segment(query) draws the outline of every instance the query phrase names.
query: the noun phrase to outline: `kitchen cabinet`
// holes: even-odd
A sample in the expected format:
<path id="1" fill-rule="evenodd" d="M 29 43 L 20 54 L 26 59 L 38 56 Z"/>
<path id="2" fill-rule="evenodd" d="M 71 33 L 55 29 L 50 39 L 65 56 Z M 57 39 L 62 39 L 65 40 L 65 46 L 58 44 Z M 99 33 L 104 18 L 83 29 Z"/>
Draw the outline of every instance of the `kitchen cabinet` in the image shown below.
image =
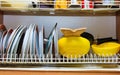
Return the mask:
<path id="1" fill-rule="evenodd" d="M 2 8 L 1 6 L 0 11 L 1 9 L 0 14 L 0 23 L 1 23 L 5 22 L 2 20 L 4 20 L 3 16 L 6 15 L 20 15 L 24 16 L 22 15 L 38 16 L 115 16 L 116 18 L 116 36 L 120 43 L 120 8 L 106 8 L 96 9 L 98 8 L 94 9 L 76 9 L 78 8 L 74 9 L 69 8 L 67 9 L 56 9 L 56 10 L 53 8 L 46 9 L 44 8 L 35 8 L 23 9 L 17 10 L 10 8 Z M 92 69 L 92 68 L 89 70 L 90 67 L 92 67 L 94 66 L 89 66 L 89 67 L 85 67 L 89 69 L 84 69 L 83 67 L 79 69 L 76 70 L 76 71 L 72 71 L 72 69 L 74 70 L 76 67 L 69 69 L 69 67 L 65 68 L 63 67 L 59 67 L 52 69 L 54 68 L 47 67 L 47 70 L 46 68 L 40 69 L 42 68 L 34 69 L 37 67 L 33 68 L 18 68 L 20 67 L 14 68 L 8 68 L 4 67 L 2 68 L 1 66 L 0 74 L 5 74 L 3 75 L 12 74 L 10 75 L 19 74 L 30 74 L 28 75 L 37 74 L 35 75 L 42 74 L 46 74 L 44 75 L 53 74 L 62 75 L 67 74 L 74 75 L 72 74 L 79 75 L 77 74 L 82 75 L 89 75 L 87 74 L 92 75 L 98 74 L 99 75 L 101 74 L 106 75 L 110 74 L 108 75 L 116 75 L 120 74 L 120 67 L 110 69 L 108 68 L 104 68 L 106 69 L 102 68 L 98 69 L 96 68 Z M 62 70 L 59 68 L 63 68 Z M 50 70 L 51 69 L 53 70 Z M 67 71 L 64 71 L 65 70 Z M 71 71 L 73 72 L 70 72 Z"/>

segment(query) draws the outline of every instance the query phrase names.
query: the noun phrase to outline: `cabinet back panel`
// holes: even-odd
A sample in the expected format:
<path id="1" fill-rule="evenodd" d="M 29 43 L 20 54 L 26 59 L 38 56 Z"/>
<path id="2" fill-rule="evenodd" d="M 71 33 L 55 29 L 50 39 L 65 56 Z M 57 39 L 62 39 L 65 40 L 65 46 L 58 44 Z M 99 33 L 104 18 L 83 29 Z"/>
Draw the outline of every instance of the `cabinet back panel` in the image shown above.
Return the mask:
<path id="1" fill-rule="evenodd" d="M 63 27 L 76 28 L 83 27 L 87 27 L 87 30 L 86 31 L 91 33 L 96 37 L 111 37 L 116 38 L 116 17 L 114 16 L 81 16 L 83 17 L 79 16 L 80 17 L 73 16 L 75 17 L 69 16 L 27 16 L 11 15 L 4 15 L 4 24 L 5 24 L 7 28 L 13 28 L 13 29 L 17 27 L 18 25 L 22 24 L 24 25 L 35 24 L 39 25 L 39 27 L 42 25 L 44 25 L 45 29 L 45 31 L 47 37 L 52 28 L 55 24 L 57 21 L 58 25 L 59 35 L 60 35 L 59 37 L 63 36 L 62 35 L 62 33 L 61 33 L 59 28 Z"/>

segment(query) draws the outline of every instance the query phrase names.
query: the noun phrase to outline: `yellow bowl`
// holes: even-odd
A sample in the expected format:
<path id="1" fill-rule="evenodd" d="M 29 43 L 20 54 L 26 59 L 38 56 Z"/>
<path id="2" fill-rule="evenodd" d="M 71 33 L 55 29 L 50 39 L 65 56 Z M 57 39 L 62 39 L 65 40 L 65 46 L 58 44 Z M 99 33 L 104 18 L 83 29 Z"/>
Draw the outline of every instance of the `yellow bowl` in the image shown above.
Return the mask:
<path id="1" fill-rule="evenodd" d="M 112 56 L 119 52 L 120 48 L 120 44 L 119 44 L 115 42 L 107 42 L 99 45 L 93 44 L 92 47 L 93 50 L 95 54 L 96 54 L 103 57 L 107 57 Z"/>
<path id="2" fill-rule="evenodd" d="M 59 53 L 63 56 L 69 58 L 78 58 L 88 53 L 90 48 L 90 43 L 86 38 L 80 37 L 63 37 L 59 39 L 58 43 L 59 49 Z"/>

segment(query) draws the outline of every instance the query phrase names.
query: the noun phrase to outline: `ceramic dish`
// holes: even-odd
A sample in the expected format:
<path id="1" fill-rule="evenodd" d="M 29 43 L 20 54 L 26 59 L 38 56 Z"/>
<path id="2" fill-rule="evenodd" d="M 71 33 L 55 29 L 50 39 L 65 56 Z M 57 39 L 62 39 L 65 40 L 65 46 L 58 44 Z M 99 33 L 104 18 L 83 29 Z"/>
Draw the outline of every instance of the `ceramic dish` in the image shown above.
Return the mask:
<path id="1" fill-rule="evenodd" d="M 3 31 L 0 30 L 0 40 L 1 40 L 3 32 Z"/>
<path id="2" fill-rule="evenodd" d="M 37 46 L 36 39 L 37 41 L 36 37 L 37 39 L 36 35 L 37 36 L 36 32 L 37 34 L 36 29 L 36 24 L 34 28 L 33 35 L 34 40 L 33 43 L 33 57 L 35 58 L 39 55 L 35 53 L 37 53 Z"/>
<path id="3" fill-rule="evenodd" d="M 4 31 L 1 38 L 0 43 L 0 49 L 2 52 L 3 48 L 3 41 L 6 35 L 7 31 Z"/>
<path id="4" fill-rule="evenodd" d="M 29 46 L 26 44 L 30 44 L 28 42 L 29 37 L 30 27 L 28 27 L 25 33 L 25 34 L 22 46 L 21 53 L 21 58 L 24 59 L 26 55 L 27 57 L 28 54 L 25 55 L 27 46 Z"/>
<path id="5" fill-rule="evenodd" d="M 38 28 L 38 27 L 39 26 L 35 25 L 34 34 L 35 41 L 34 42 L 34 53 L 33 53 L 36 58 L 40 58 L 39 53 L 39 38 L 38 31 L 39 33 Z"/>
<path id="6" fill-rule="evenodd" d="M 2 37 L 0 41 L 0 57 L 3 57 L 4 52 L 3 49 L 3 40 L 7 32 L 8 31 L 4 31 Z"/>
<path id="7" fill-rule="evenodd" d="M 26 26 L 22 26 L 20 30 L 17 34 L 17 35 L 14 40 L 11 50 L 12 57 L 11 55 L 10 58 L 15 58 L 17 53 L 18 45 L 20 41 L 21 36 L 23 35 L 26 29 Z"/>
<path id="8" fill-rule="evenodd" d="M 17 58 L 21 58 L 21 56 L 22 46 L 24 38 L 26 30 L 25 31 L 23 34 L 22 34 L 20 39 L 19 42 L 16 54 L 17 54 Z"/>
<path id="9" fill-rule="evenodd" d="M 44 49 L 43 46 L 44 42 L 43 44 L 43 28 L 44 30 L 43 25 L 39 33 L 39 46 L 38 55 L 41 57 L 43 57 L 44 54 L 43 49 Z"/>
<path id="10" fill-rule="evenodd" d="M 35 25 L 33 24 L 32 24 L 30 32 L 30 37 L 28 43 L 29 41 L 29 49 L 26 50 L 28 50 L 29 58 L 31 58 L 31 61 L 33 57 L 34 45 L 34 29 Z"/>
<path id="11" fill-rule="evenodd" d="M 28 44 L 26 44 L 28 40 L 29 39 L 25 39 L 29 37 L 26 36 L 28 36 L 29 28 L 28 28 L 25 33 L 25 35 L 23 41 L 21 52 L 21 54 L 20 58 L 22 58 L 22 60 L 25 56 L 25 52 L 26 46 Z M 26 41 L 26 42 L 25 43 L 25 41 Z"/>
<path id="12" fill-rule="evenodd" d="M 16 34 L 14 38 L 13 39 L 11 47 L 8 49 L 10 49 L 10 53 L 8 57 L 8 59 L 9 57 L 11 62 L 13 60 L 11 59 L 17 55 L 15 53 L 15 56 L 13 52 L 16 51 L 16 48 L 14 48 L 18 46 L 16 45 L 20 42 L 16 40 L 18 40 L 18 37 L 17 37 L 20 33 L 21 29 L 22 31 L 23 26 L 21 24 L 21 26 L 16 32 Z"/>
<path id="13" fill-rule="evenodd" d="M 35 25 L 33 25 L 31 30 L 29 43 L 30 45 L 30 58 L 32 59 L 33 58 L 34 50 L 34 40 L 35 42 L 34 35 L 34 31 Z"/>
<path id="14" fill-rule="evenodd" d="M 31 32 L 32 26 L 31 24 L 26 31 L 25 34 L 22 46 L 21 54 L 21 58 L 24 59 L 24 58 L 28 58 L 29 54 L 30 43 L 29 42 Z"/>
<path id="15" fill-rule="evenodd" d="M 9 38 L 13 31 L 13 29 L 9 29 L 3 41 L 3 50 L 5 54 L 6 52 L 6 50 L 8 43 Z"/>
<path id="16" fill-rule="evenodd" d="M 9 57 L 11 53 L 11 49 L 14 39 L 16 36 L 18 31 L 21 27 L 21 25 L 19 25 L 12 33 L 8 41 L 8 45 L 6 51 L 7 49 L 7 52 L 5 56 L 7 59 L 6 61 L 8 61 Z"/>
<path id="17" fill-rule="evenodd" d="M 47 55 L 48 54 L 51 42 L 52 40 L 53 42 L 53 38 L 55 34 L 55 30 L 57 26 L 57 22 L 56 24 L 53 28 L 48 38 L 48 42 L 46 44 L 45 51 L 45 55 Z"/>
<path id="18" fill-rule="evenodd" d="M 47 57 L 51 57 L 49 56 L 53 55 L 53 48 L 52 50 L 53 44 L 53 38 L 51 39 L 52 41 L 50 41 L 49 48 L 49 50 L 46 56 Z"/>

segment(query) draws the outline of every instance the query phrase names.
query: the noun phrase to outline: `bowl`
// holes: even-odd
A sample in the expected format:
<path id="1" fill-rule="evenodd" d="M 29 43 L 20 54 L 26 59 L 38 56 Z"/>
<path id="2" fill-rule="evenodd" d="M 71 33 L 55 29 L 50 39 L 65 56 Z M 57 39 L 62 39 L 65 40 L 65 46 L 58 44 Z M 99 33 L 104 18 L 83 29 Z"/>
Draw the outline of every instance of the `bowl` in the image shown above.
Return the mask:
<path id="1" fill-rule="evenodd" d="M 80 37 L 63 37 L 59 39 L 58 44 L 59 48 L 59 52 L 63 57 L 72 58 L 79 58 L 83 56 L 89 52 L 90 48 L 90 43 L 86 38 Z"/>
<path id="2" fill-rule="evenodd" d="M 103 43 L 99 45 L 93 44 L 92 47 L 93 52 L 99 56 L 106 57 L 108 57 L 113 56 L 119 52 L 120 48 L 120 44 L 115 42 L 107 42 Z"/>

